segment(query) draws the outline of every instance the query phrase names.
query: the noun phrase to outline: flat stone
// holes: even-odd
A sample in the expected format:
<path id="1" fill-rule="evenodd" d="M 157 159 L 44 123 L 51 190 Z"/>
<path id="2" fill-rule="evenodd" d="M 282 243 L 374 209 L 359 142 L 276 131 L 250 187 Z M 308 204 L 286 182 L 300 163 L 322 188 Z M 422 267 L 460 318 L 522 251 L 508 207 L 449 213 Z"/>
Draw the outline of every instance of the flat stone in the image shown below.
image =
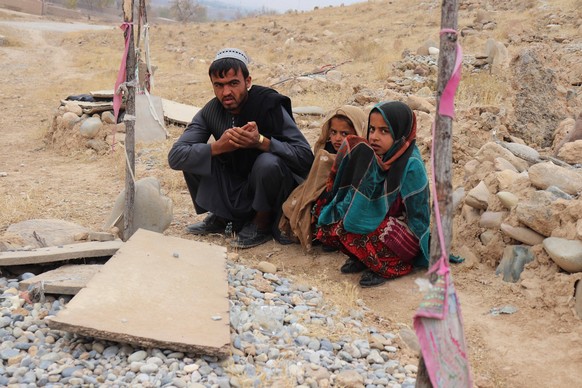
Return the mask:
<path id="1" fill-rule="evenodd" d="M 77 294 L 79 290 L 86 286 L 87 282 L 104 266 L 97 264 L 92 265 L 65 265 L 54 270 L 48 271 L 34 277 L 24 280 L 20 282 L 20 290 L 26 290 L 31 285 L 42 282 L 44 288 L 44 292 L 48 294 L 58 294 L 73 295 Z"/>
<path id="2" fill-rule="evenodd" d="M 80 225 L 67 221 L 56 219 L 33 219 L 10 225 L 7 229 L 7 232 L 20 236 L 24 240 L 25 244 L 37 248 L 71 244 L 75 242 L 75 235 L 79 233 L 88 232 L 88 229 Z"/>
<path id="3" fill-rule="evenodd" d="M 180 103 L 162 98 L 161 100 L 164 116 L 169 122 L 178 124 L 187 125 L 191 122 L 194 116 L 201 108 L 185 104 Z"/>
<path id="4" fill-rule="evenodd" d="M 27 251 L 14 251 L 0 252 L 0 266 L 4 266 L 34 264 L 56 262 L 74 259 L 111 256 L 116 253 L 123 243 L 120 239 L 106 242 L 87 242 L 35 249 Z"/>
<path id="5" fill-rule="evenodd" d="M 172 237 L 140 228 L 120 249 L 68 304 L 66 309 L 60 310 L 56 316 L 48 321 L 49 328 L 62 330 L 85 336 L 134 345 L 144 348 L 158 348 L 191 353 L 225 357 L 230 351 L 229 307 L 226 265 L 226 248 L 217 245 Z M 213 320 L 219 315 L 221 320 Z"/>
<path id="6" fill-rule="evenodd" d="M 96 232 L 92 231 L 88 233 L 87 238 L 90 241 L 111 241 L 115 239 L 115 237 L 113 234 L 106 232 Z"/>

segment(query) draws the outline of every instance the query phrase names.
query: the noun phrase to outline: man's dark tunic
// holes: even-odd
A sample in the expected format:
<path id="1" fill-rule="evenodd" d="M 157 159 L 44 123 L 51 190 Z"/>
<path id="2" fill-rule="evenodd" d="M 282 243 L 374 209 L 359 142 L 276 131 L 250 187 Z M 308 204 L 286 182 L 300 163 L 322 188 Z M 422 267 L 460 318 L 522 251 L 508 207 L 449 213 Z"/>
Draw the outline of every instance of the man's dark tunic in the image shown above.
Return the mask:
<path id="1" fill-rule="evenodd" d="M 236 221 L 250 221 L 256 211 L 271 211 L 275 214 L 280 214 L 282 203 L 294 188 L 307 174 L 313 161 L 313 156 L 310 146 L 296 125 L 292 117 L 290 100 L 272 89 L 253 85 L 248 94 L 248 98 L 239 115 L 233 115 L 225 109 L 216 97 L 197 113 L 182 135 L 173 146 L 168 155 L 169 164 L 172 169 L 183 171 L 197 214 L 209 211 L 225 219 Z M 250 121 L 255 121 L 261 134 L 270 139 L 270 153 L 254 149 L 243 149 L 211 157 L 211 145 L 207 143 L 211 135 L 217 140 L 228 129 L 234 126 L 241 127 Z"/>

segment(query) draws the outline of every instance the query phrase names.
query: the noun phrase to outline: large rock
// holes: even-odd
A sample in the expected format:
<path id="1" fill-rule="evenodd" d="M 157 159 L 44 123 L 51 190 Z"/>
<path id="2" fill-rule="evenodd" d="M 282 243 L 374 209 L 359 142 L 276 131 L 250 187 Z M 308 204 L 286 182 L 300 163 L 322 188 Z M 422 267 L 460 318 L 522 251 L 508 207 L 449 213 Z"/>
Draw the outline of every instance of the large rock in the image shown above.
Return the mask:
<path id="1" fill-rule="evenodd" d="M 534 149 L 526 145 L 517 143 L 504 143 L 505 148 L 509 150 L 517 157 L 532 163 L 534 163 L 540 160 L 540 154 Z"/>
<path id="2" fill-rule="evenodd" d="M 135 196 L 133 221 L 134 223 L 134 231 L 140 228 L 160 233 L 167 229 L 171 222 L 173 217 L 173 205 L 171 199 L 162 195 L 159 182 L 155 177 L 147 177 L 137 181 L 135 185 L 136 192 Z M 103 228 L 107 230 L 114 226 L 118 227 L 120 231 L 123 230 L 123 214 L 125 203 L 125 189 L 117 197 L 110 215 Z"/>
<path id="3" fill-rule="evenodd" d="M 80 126 L 79 130 L 82 136 L 89 139 L 94 138 L 103 126 L 102 120 L 98 117 L 91 117 L 84 121 Z"/>
<path id="4" fill-rule="evenodd" d="M 542 147 L 550 147 L 552 142 L 554 130 L 565 117 L 565 108 L 568 104 L 565 99 L 558 91 L 558 84 L 557 73 L 554 69 L 559 65 L 558 58 L 548 45 L 538 44 L 531 44 L 522 49 L 511 61 L 513 100 L 513 114 L 507 127 L 512 128 L 512 132 L 529 144 L 536 144 Z"/>
<path id="5" fill-rule="evenodd" d="M 21 237 L 27 246 L 35 248 L 64 245 L 76 243 L 75 236 L 80 233 L 89 233 L 88 229 L 80 225 L 67 221 L 55 219 L 33 219 L 10 225 L 7 229 L 8 232 Z"/>
<path id="6" fill-rule="evenodd" d="M 542 189 L 546 189 L 550 186 L 556 186 L 565 192 L 572 195 L 576 194 L 582 190 L 582 173 L 578 172 L 578 171 L 558 166 L 550 162 L 536 164 L 530 167 L 528 171 L 530 181 L 535 186 Z"/>
<path id="7" fill-rule="evenodd" d="M 543 246 L 547 253 L 558 266 L 564 270 L 571 273 L 582 271 L 582 241 L 578 240 L 571 240 L 555 237 L 548 237 L 543 242 Z"/>
<path id="8" fill-rule="evenodd" d="M 547 237 L 551 236 L 553 231 L 560 228 L 560 214 L 565 208 L 564 204 L 555 202 L 556 198 L 552 193 L 545 191 L 536 191 L 531 195 L 530 200 L 519 202 L 516 207 L 515 212 L 519 221 L 533 230 Z"/>
<path id="9" fill-rule="evenodd" d="M 475 159 L 481 162 L 483 162 L 487 160 L 494 163 L 496 158 L 500 157 L 506 160 L 510 163 L 520 172 L 526 170 L 529 166 L 528 162 L 515 156 L 512 152 L 500 145 L 494 142 L 488 142 L 479 149 L 475 156 Z"/>

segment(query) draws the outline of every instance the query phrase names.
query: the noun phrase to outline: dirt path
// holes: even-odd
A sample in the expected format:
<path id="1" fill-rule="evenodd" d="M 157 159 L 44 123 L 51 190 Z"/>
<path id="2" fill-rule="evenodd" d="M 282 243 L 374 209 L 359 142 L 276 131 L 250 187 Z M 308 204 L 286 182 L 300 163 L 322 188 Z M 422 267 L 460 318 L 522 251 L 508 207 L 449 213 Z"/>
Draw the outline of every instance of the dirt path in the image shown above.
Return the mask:
<path id="1" fill-rule="evenodd" d="M 58 107 L 59 100 L 75 90 L 75 81 L 92 75 L 91 68 L 81 69 L 72 66 L 70 60 L 77 52 L 75 47 L 60 46 L 60 33 L 36 30 L 23 32 L 20 38 L 22 46 L 0 48 L 0 134 L 0 170 L 9 176 L 0 178 L 0 232 L 4 231 L 11 221 L 29 218 L 60 218 L 73 221 L 98 230 L 107 216 L 116 195 L 122 189 L 124 177 L 110 157 L 95 158 L 83 152 L 61 154 L 47 147 L 40 137 L 50 124 L 52 111 Z M 473 372 L 480 387 L 578 387 L 582 378 L 582 343 L 580 323 L 571 313 L 537 308 L 519 292 L 519 286 L 503 283 L 487 266 L 460 264 L 453 267 L 454 279 L 461 301 Z M 318 250 L 307 255 L 299 246 L 281 246 L 273 242 L 253 249 L 239 252 L 239 260 L 252 266 L 264 259 L 277 264 L 282 274 L 319 287 L 331 302 L 347 304 L 360 297 L 373 312 L 368 317 L 378 325 L 396 330 L 412 326 L 412 318 L 421 298 L 414 281 L 423 274 L 417 273 L 372 289 L 358 289 L 356 276 L 341 275 L 338 269 L 345 259 L 339 254 L 325 254 Z M 193 220 L 191 205 L 185 201 L 175 207 L 175 222 L 166 233 L 190 239 L 195 237 L 183 234 L 183 226 Z M 491 309 L 511 305 L 518 309 L 515 314 L 494 316 L 489 313 Z M 415 363 L 415 354 L 403 345 L 403 355 Z M 223 243 L 223 238 L 212 238 L 216 242 Z"/>

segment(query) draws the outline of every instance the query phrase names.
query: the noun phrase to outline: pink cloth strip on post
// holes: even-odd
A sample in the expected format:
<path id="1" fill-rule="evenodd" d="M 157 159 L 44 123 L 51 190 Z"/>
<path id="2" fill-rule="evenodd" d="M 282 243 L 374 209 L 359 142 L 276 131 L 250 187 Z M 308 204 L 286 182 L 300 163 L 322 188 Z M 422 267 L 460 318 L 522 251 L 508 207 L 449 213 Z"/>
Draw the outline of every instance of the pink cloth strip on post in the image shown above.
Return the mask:
<path id="1" fill-rule="evenodd" d="M 445 388 L 454 385 L 460 387 L 472 387 L 472 380 L 467 355 L 460 304 L 457 297 L 451 277 L 444 237 L 436 187 L 434 156 L 434 148 L 436 133 L 435 120 L 432 124 L 433 147 L 431 149 L 432 186 L 431 190 L 434 200 L 435 220 L 441 251 L 441 255 L 439 259 L 427 272 L 437 274 L 437 280 L 425 295 L 414 317 L 414 327 L 418 337 L 428 374 L 433 386 Z M 456 49 L 456 60 L 452 76 L 447 83 L 442 94 L 438 114 L 454 118 L 454 98 L 460 79 L 460 73 L 462 58 L 461 46 L 457 42 Z M 456 33 L 456 30 L 444 29 L 440 33 Z"/>
<path id="2" fill-rule="evenodd" d="M 439 114 L 445 116 L 452 118 L 454 118 L 454 100 L 456 91 L 460 80 L 462 60 L 462 49 L 458 41 L 456 44 L 456 57 L 452 75 L 442 93 L 439 108 Z M 447 33 L 452 33 L 457 34 L 456 30 L 448 29 L 442 29 L 440 35 Z"/>

